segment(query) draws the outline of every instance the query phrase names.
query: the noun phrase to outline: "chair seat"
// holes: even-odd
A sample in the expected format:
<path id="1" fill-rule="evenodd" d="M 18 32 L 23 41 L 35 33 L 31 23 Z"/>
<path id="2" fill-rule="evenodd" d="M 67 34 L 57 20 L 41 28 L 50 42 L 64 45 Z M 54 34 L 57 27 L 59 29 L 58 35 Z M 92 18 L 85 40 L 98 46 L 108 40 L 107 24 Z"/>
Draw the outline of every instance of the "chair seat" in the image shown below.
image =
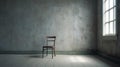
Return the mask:
<path id="1" fill-rule="evenodd" d="M 54 48 L 54 46 L 43 46 L 43 48 Z"/>

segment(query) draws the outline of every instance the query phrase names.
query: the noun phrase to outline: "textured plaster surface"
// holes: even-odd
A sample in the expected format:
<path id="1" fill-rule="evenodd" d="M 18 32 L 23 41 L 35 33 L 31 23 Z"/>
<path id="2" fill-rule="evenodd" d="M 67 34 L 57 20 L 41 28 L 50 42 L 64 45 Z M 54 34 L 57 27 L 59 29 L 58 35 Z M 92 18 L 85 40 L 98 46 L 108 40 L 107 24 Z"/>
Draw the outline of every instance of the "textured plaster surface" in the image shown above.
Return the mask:
<path id="1" fill-rule="evenodd" d="M 45 36 L 50 35 L 54 35 L 57 37 L 56 44 L 56 50 L 59 51 L 79 51 L 84 50 L 95 49 L 96 47 L 96 25 L 97 15 L 96 0 L 0 0 L 0 50 L 3 51 L 39 51 L 45 43 Z"/>

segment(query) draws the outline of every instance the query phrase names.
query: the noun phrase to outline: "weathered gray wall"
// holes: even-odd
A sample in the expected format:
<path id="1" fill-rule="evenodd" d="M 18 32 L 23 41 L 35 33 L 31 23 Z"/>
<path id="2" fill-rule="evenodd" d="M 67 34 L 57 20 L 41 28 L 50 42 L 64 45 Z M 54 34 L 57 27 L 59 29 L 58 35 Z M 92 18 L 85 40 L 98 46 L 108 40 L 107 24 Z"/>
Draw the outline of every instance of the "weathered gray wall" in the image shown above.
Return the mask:
<path id="1" fill-rule="evenodd" d="M 112 56 L 120 57 L 120 48 L 119 50 L 120 46 L 119 44 L 120 44 L 119 40 L 120 42 L 119 38 L 116 37 L 120 36 L 120 33 L 117 32 L 116 36 L 102 36 L 102 0 L 99 0 L 98 3 L 98 50 L 102 53 L 107 55 Z M 118 2 L 120 0 L 117 0 L 117 14 L 116 13 L 117 19 L 117 25 L 116 23 L 117 27 L 117 31 L 119 31 L 119 28 L 118 28 L 120 25 L 118 25 L 120 17 L 119 19 L 118 15 L 120 14 L 118 14 L 120 11 L 118 11 L 120 9 L 118 7 L 120 6 L 118 6 L 120 2 Z"/>
<path id="2" fill-rule="evenodd" d="M 39 51 L 44 43 L 45 37 L 47 35 L 55 35 L 57 36 L 56 45 L 56 50 L 59 51 L 79 51 L 83 50 L 96 49 L 96 32 L 97 8 L 97 4 L 96 0 L 0 0 L 0 51 Z"/>

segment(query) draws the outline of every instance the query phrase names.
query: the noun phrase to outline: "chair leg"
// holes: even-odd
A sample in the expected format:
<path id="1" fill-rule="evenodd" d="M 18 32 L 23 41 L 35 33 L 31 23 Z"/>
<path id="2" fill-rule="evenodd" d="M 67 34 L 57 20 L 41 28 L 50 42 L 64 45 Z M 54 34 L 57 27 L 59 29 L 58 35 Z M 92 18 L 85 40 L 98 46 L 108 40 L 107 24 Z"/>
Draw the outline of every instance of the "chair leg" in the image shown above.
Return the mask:
<path id="1" fill-rule="evenodd" d="M 52 58 L 53 60 L 53 55 L 54 51 L 52 48 Z"/>
<path id="2" fill-rule="evenodd" d="M 42 59 L 44 56 L 44 49 L 43 47 L 42 54 Z"/>
<path id="3" fill-rule="evenodd" d="M 56 56 L 55 49 L 54 50 L 54 56 Z"/>
<path id="4" fill-rule="evenodd" d="M 48 49 L 47 47 L 46 56 L 48 55 Z"/>

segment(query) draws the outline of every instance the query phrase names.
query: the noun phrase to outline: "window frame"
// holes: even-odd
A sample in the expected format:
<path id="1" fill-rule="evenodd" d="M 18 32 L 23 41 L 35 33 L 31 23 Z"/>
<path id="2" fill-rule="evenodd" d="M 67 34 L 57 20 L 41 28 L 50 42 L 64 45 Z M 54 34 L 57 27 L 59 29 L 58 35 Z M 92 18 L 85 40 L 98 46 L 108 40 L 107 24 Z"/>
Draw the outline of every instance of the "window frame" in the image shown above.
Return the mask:
<path id="1" fill-rule="evenodd" d="M 105 36 L 116 36 L 116 20 L 117 22 L 116 17 L 116 0 L 113 0 L 113 5 L 114 6 L 110 7 L 110 0 L 106 0 L 102 0 L 102 4 L 103 2 L 102 7 L 102 18 L 103 16 L 102 23 L 103 28 L 102 26 L 103 29 L 102 30 L 102 35 Z M 113 10 L 113 12 L 112 20 L 110 20 L 110 16 L 111 18 L 110 14 L 111 16 L 110 11 L 111 11 Z M 108 1 L 108 6 L 107 4 L 108 8 L 107 6 L 108 9 L 106 9 L 106 5 L 107 1 Z M 104 20 L 107 18 L 109 20 L 108 21 Z M 107 17 L 106 16 L 107 12 L 108 13 L 108 17 Z M 111 23 L 112 27 L 111 29 L 110 25 Z M 108 25 L 108 30 L 106 26 Z M 112 28 L 112 32 L 110 32 L 111 30 Z M 106 30 L 107 30 L 107 31 L 106 32 Z M 112 12 L 111 12 L 111 13 L 112 13 Z"/>

